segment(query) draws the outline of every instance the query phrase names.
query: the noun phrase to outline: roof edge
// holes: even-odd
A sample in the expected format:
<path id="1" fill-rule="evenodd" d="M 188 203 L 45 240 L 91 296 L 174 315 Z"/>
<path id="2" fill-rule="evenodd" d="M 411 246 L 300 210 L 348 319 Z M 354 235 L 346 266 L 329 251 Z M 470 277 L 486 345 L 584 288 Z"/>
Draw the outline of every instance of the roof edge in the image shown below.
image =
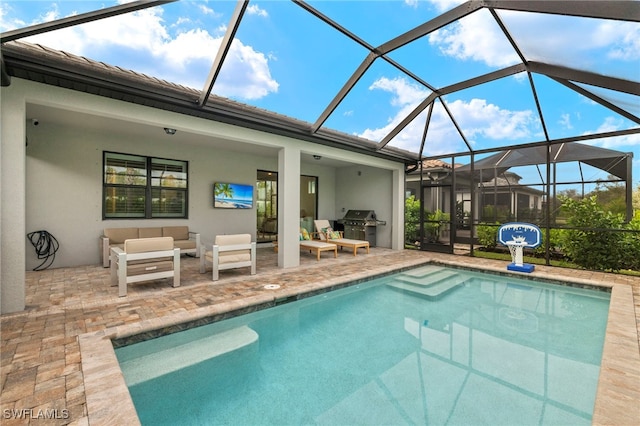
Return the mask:
<path id="1" fill-rule="evenodd" d="M 210 120 L 235 125 L 333 147 L 406 164 L 415 162 L 417 154 L 399 149 L 378 149 L 377 143 L 351 135 L 328 129 L 320 129 L 315 133 L 311 132 L 312 124 L 225 98 L 212 95 L 202 107 L 197 102 L 199 94 L 197 90 L 79 56 L 22 41 L 12 41 L 2 45 L 1 59 L 2 75 L 6 74 L 8 78 L 2 78 L 2 86 L 9 86 L 13 77 L 78 91 Z"/>

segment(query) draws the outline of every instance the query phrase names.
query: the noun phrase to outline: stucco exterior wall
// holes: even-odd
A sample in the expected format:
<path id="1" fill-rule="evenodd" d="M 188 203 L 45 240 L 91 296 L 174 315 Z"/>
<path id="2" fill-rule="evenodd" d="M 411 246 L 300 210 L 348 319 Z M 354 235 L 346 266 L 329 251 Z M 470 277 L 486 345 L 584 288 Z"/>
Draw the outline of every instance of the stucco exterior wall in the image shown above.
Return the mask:
<path id="1" fill-rule="evenodd" d="M 24 286 L 25 274 L 24 260 L 26 240 L 24 234 L 25 226 L 24 222 L 25 212 L 25 104 L 21 90 L 4 87 L 0 93 L 0 207 L 0 305 L 1 313 L 11 312 L 23 310 L 25 306 L 25 290 Z"/>
<path id="2" fill-rule="evenodd" d="M 376 230 L 376 246 L 383 247 L 391 247 L 393 205 L 392 200 L 393 189 L 392 172 L 388 170 L 383 170 L 362 165 L 340 168 L 336 172 L 336 182 L 350 182 L 336 190 L 336 209 L 334 217 L 340 219 L 349 210 L 374 210 L 379 220 L 387 221 L 387 225 L 379 225 Z"/>
<path id="3" fill-rule="evenodd" d="M 2 313 L 24 309 L 24 274 L 41 263 L 25 234 L 45 229 L 58 239 L 60 246 L 53 267 L 91 265 L 100 263 L 99 237 L 105 227 L 185 225 L 201 233 L 202 240 L 211 241 L 217 233 L 256 232 L 255 209 L 245 211 L 213 209 L 212 186 L 215 181 L 255 184 L 257 170 L 279 170 L 278 152 L 284 148 L 358 164 L 350 167 L 332 167 L 313 162 L 300 164 L 300 174 L 318 176 L 318 218 L 340 219 L 344 214 L 342 208 L 374 209 L 382 219 L 388 218 L 397 202 L 392 196 L 403 195 L 395 177 L 402 175 L 403 164 L 240 127 L 215 122 L 13 78 L 11 86 L 2 88 L 2 147 L 0 151 L 2 168 L 0 267 L 2 282 Z M 102 156 L 104 150 L 189 161 L 189 219 L 117 220 L 102 220 Z M 37 127 L 28 120 L 32 111 L 63 111 L 66 119 L 49 122 L 42 116 Z M 390 227 L 378 235 L 378 246 L 401 249 L 402 236 L 391 237 Z M 163 127 L 172 127 L 194 136 L 189 144 L 180 144 L 162 131 Z M 295 218 L 299 216 L 299 207 L 290 207 Z M 132 123 L 144 131 L 130 131 Z M 363 175 L 355 177 L 358 170 Z"/>

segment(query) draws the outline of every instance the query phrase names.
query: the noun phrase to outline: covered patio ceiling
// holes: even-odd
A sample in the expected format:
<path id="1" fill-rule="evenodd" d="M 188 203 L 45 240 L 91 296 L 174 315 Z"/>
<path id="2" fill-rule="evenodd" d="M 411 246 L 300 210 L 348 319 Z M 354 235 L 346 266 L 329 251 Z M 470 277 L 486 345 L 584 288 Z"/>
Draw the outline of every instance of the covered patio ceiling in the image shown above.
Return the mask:
<path id="1" fill-rule="evenodd" d="M 341 79 L 326 69 L 327 78 L 332 78 L 336 90 L 327 97 L 307 96 L 318 113 L 293 116 L 292 110 L 271 110 L 259 102 L 240 102 L 233 96 L 223 96 L 222 77 L 235 43 L 240 43 L 249 25 L 249 1 L 238 0 L 231 11 L 228 2 L 219 2 L 220 7 L 228 7 L 228 20 L 217 50 L 203 53 L 211 59 L 207 76 L 201 75 L 202 89 L 197 89 L 91 58 L 48 47 L 39 40 L 33 45 L 32 38 L 156 7 L 168 8 L 183 2 L 163 1 L 135 1 L 10 30 L 0 34 L 2 86 L 10 86 L 12 76 L 205 118 L 245 126 L 314 142 L 415 164 L 420 159 L 493 152 L 525 145 L 533 152 L 537 152 L 535 146 L 558 145 L 557 152 L 573 152 L 572 143 L 640 134 L 640 73 L 637 60 L 626 68 L 602 69 L 598 60 L 575 67 L 568 52 L 566 56 L 535 51 L 536 41 L 518 29 L 519 18 L 525 15 L 539 17 L 551 16 L 583 23 L 601 22 L 637 25 L 640 20 L 640 3 L 633 1 L 536 1 L 532 0 L 504 1 L 471 0 L 432 15 L 429 19 L 380 42 L 368 41 L 358 35 L 358 21 L 342 16 L 327 4 L 295 1 L 277 6 L 294 8 L 339 37 L 341 45 L 326 45 L 327 51 L 317 52 L 318 66 L 323 67 L 322 59 L 342 49 L 357 47 L 364 57 L 360 62 L 352 55 L 343 60 L 352 71 Z M 525 140 L 503 139 L 496 145 L 480 146 L 474 139 L 474 127 L 456 112 L 457 95 L 476 90 L 491 93 L 496 82 L 510 80 L 515 76 L 525 81 L 527 89 L 516 96 L 529 98 L 540 130 Z M 494 64 L 484 72 L 444 84 L 438 82 L 446 80 L 432 74 L 424 63 L 411 66 L 424 47 L 425 40 L 469 18 L 478 16 L 491 20 L 496 29 L 494 34 L 479 33 L 474 36 L 489 49 L 499 45 L 507 47 L 514 59 L 507 65 Z M 422 97 L 403 109 L 403 113 L 374 132 L 354 131 L 341 124 L 354 102 L 350 96 L 363 89 L 359 86 L 373 73 L 380 73 L 381 66 L 420 87 Z M 607 129 L 557 138 L 550 131 L 542 97 L 554 97 L 553 90 L 562 87 L 607 110 L 625 123 L 622 129 Z M 439 111 L 453 130 L 443 140 L 433 122 L 433 117 Z M 384 31 L 385 21 L 395 17 L 387 16 L 380 20 L 367 23 Z M 539 34 L 555 34 L 558 28 L 539 28 Z M 357 2 L 376 8 L 376 2 Z M 627 176 L 626 172 L 616 169 L 613 174 Z M 506 160 L 512 161 L 517 156 L 511 153 Z M 324 104 L 311 99 L 328 99 Z M 353 28 L 340 22 L 349 22 Z"/>

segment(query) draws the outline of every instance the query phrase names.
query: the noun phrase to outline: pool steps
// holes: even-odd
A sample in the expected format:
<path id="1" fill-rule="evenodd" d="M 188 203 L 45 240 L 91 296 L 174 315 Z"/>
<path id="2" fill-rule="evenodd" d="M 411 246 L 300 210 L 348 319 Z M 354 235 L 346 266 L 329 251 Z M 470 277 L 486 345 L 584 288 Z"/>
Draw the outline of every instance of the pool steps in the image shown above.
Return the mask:
<path id="1" fill-rule="evenodd" d="M 259 338 L 258 333 L 246 326 L 242 326 L 218 333 L 214 335 L 198 339 L 176 346 L 169 347 L 163 350 L 147 354 L 142 356 L 120 361 L 120 366 L 125 378 L 126 386 L 132 386 L 207 360 L 242 348 L 257 343 Z"/>
<path id="2" fill-rule="evenodd" d="M 436 298 L 454 289 L 468 280 L 468 276 L 461 275 L 456 271 L 449 270 L 436 265 L 430 265 L 425 267 L 416 269 L 402 274 L 398 276 L 391 282 L 386 285 L 394 288 L 428 298 Z"/>

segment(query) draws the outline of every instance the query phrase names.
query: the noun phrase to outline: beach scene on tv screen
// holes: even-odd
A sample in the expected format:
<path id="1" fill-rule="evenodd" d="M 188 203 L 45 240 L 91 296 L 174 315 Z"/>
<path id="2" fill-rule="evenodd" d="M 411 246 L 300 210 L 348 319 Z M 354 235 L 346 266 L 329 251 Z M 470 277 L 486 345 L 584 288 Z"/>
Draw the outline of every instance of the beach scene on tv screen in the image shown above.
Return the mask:
<path id="1" fill-rule="evenodd" d="M 219 208 L 244 209 L 252 208 L 253 202 L 253 186 L 240 184 L 226 183 L 214 183 L 214 207 Z"/>

